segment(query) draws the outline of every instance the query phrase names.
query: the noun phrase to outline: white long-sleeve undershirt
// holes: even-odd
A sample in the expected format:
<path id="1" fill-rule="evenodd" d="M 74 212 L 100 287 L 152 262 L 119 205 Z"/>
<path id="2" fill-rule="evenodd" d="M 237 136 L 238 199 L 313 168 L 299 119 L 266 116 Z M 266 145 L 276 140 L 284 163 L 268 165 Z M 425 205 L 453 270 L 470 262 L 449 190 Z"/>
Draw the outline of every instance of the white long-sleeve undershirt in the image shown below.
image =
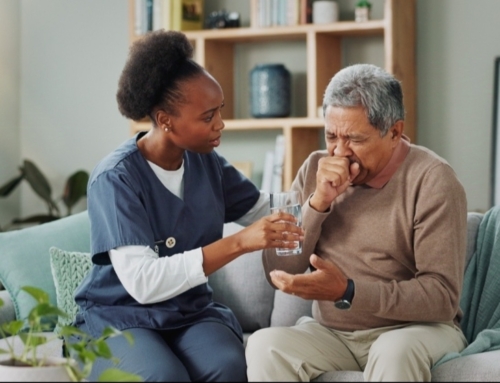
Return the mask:
<path id="1" fill-rule="evenodd" d="M 123 246 L 109 251 L 111 262 L 120 281 L 128 293 L 141 304 L 150 304 L 170 299 L 194 287 L 207 282 L 207 278 L 203 270 L 203 254 L 201 248 L 195 249 L 167 257 L 159 257 L 155 251 L 147 246 Z M 148 161 L 153 171 L 167 189 L 179 198 L 183 198 L 183 180 L 184 168 L 183 163 L 179 170 L 167 171 Z M 270 213 L 269 206 L 269 193 L 261 192 L 258 201 L 245 215 L 235 222 L 241 225 L 247 226 L 258 219 Z"/>

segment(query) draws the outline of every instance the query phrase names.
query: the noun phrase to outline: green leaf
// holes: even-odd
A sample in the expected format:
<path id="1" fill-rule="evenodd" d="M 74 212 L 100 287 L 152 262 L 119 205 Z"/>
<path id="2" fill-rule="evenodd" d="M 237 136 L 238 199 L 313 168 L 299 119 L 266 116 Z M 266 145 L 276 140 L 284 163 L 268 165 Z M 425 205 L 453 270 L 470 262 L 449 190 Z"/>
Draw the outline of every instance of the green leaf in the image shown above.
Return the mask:
<path id="1" fill-rule="evenodd" d="M 97 359 L 97 355 L 92 351 L 85 349 L 82 350 L 78 352 L 78 354 L 79 357 L 83 363 L 92 363 Z"/>
<path id="2" fill-rule="evenodd" d="M 106 359 L 110 359 L 112 358 L 112 354 L 111 350 L 105 341 L 100 341 L 102 342 L 97 342 L 96 346 L 97 348 L 96 353 L 97 351 L 97 355 Z"/>
<path id="3" fill-rule="evenodd" d="M 38 318 L 54 316 L 53 317 L 59 316 L 64 317 L 68 317 L 68 316 L 65 312 L 54 306 L 49 303 L 41 303 L 34 307 L 31 311 L 29 315 L 30 318 Z"/>
<path id="4" fill-rule="evenodd" d="M 0 349 L 0 354 L 10 354 L 10 352 L 6 350 L 2 349 Z"/>
<path id="5" fill-rule="evenodd" d="M 10 335 L 17 335 L 21 330 L 23 328 L 24 322 L 20 320 L 13 320 L 13 321 L 6 323 L 2 324 L 2 330 L 6 333 Z"/>
<path id="6" fill-rule="evenodd" d="M 70 176 L 67 181 L 65 186 L 63 195 L 62 199 L 66 207 L 70 210 L 82 197 L 86 196 L 87 185 L 89 177 L 89 174 L 83 170 L 79 170 Z"/>
<path id="7" fill-rule="evenodd" d="M 50 299 L 48 293 L 47 293 L 41 289 L 31 286 L 24 286 L 20 288 L 30 295 L 39 303 L 49 303 Z"/>
<path id="8" fill-rule="evenodd" d="M 19 333 L 19 338 L 23 341 L 24 345 L 30 348 L 36 347 L 47 343 L 47 337 L 43 335 L 38 335 L 26 333 Z"/>
<path id="9" fill-rule="evenodd" d="M 72 336 L 74 335 L 81 336 L 85 336 L 88 335 L 79 329 L 72 326 L 63 326 L 60 331 L 60 335 L 66 337 Z"/>
<path id="10" fill-rule="evenodd" d="M 356 3 L 356 7 L 366 7 L 371 8 L 371 3 L 367 0 L 360 0 Z"/>
<path id="11" fill-rule="evenodd" d="M 144 380 L 138 375 L 122 371 L 116 368 L 109 368 L 100 375 L 98 379 L 99 382 L 141 382 Z"/>
<path id="12" fill-rule="evenodd" d="M 21 175 L 7 182 L 7 183 L 0 187 L 0 197 L 7 197 L 20 183 L 23 179 L 25 174 L 21 174 Z"/>
<path id="13" fill-rule="evenodd" d="M 4 306 L 4 302 L 0 297 L 0 307 Z"/>
<path id="14" fill-rule="evenodd" d="M 122 332 L 115 328 L 111 327 L 108 326 L 107 328 L 106 326 L 102 333 L 102 337 L 104 337 L 104 338 L 117 336 L 122 334 Z"/>
<path id="15" fill-rule="evenodd" d="M 47 179 L 35 164 L 29 160 L 24 160 L 23 169 L 26 179 L 34 191 L 38 195 L 49 204 L 53 203 L 51 194 L 52 194 L 51 187 Z"/>
<path id="16" fill-rule="evenodd" d="M 122 334 L 126 339 L 130 345 L 133 345 L 134 344 L 134 340 L 133 336 L 130 332 L 124 331 Z"/>

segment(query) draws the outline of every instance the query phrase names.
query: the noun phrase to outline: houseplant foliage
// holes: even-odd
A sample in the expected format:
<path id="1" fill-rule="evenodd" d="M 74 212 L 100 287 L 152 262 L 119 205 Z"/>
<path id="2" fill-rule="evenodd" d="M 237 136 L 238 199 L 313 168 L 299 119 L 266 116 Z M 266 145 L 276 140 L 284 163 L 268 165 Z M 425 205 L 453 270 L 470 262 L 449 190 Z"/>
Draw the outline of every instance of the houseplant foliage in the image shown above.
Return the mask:
<path id="1" fill-rule="evenodd" d="M 49 342 L 59 336 L 51 331 L 59 316 L 67 317 L 66 313 L 50 303 L 49 296 L 46 292 L 35 287 L 26 286 L 21 289 L 32 296 L 37 303 L 25 320 L 15 320 L 0 325 L 0 335 L 4 338 L 7 349 L 0 349 L 0 354 L 8 354 L 9 358 L 2 364 L 14 367 L 18 366 L 25 367 L 39 367 L 48 366 L 47 360 L 37 352 L 38 347 Z M 66 354 L 62 366 L 66 371 L 71 381 L 80 381 L 89 376 L 93 364 L 98 357 L 112 360 L 116 365 L 119 360 L 113 356 L 105 340 L 111 337 L 124 336 L 132 346 L 133 340 L 132 335 L 107 326 L 100 338 L 94 339 L 87 334 L 72 326 L 63 326 L 60 335 L 66 337 L 75 335 L 80 337 L 79 342 L 65 342 Z M 111 368 L 104 371 L 99 378 L 99 381 L 117 381 L 140 382 L 142 378 L 134 374 L 124 372 L 116 368 Z M 17 353 L 14 346 L 14 339 L 16 335 L 23 343 L 22 351 Z M 81 370 L 70 355 L 79 359 L 83 366 Z M 4 304 L 0 298 L 0 307 Z"/>
<path id="2" fill-rule="evenodd" d="M 41 214 L 35 215 L 21 219 L 14 219 L 9 226 L 28 224 L 38 224 L 52 221 L 62 217 L 60 210 L 57 203 L 52 196 L 52 188 L 46 177 L 36 165 L 32 161 L 25 159 L 19 169 L 20 174 L 9 181 L 0 187 L 0 197 L 4 198 L 8 196 L 20 185 L 23 180 L 26 180 L 33 190 L 47 205 L 48 214 Z M 80 201 L 80 199 L 86 196 L 86 189 L 89 176 L 88 172 L 82 170 L 78 170 L 67 178 L 65 185 L 60 201 L 66 206 L 66 215 L 70 215 L 74 206 Z"/>

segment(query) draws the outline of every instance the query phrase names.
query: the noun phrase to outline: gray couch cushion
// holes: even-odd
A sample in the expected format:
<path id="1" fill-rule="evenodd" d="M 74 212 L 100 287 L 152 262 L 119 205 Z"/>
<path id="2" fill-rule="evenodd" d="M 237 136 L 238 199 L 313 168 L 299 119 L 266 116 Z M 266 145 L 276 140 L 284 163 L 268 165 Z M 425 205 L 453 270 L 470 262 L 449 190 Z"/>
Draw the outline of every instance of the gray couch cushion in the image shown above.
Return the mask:
<path id="1" fill-rule="evenodd" d="M 312 316 L 312 301 L 304 299 L 284 293 L 278 289 L 275 293 L 274 302 L 274 307 L 272 312 L 270 326 L 293 326 L 301 316 Z"/>
<path id="2" fill-rule="evenodd" d="M 432 381 L 448 382 L 455 381 L 462 381 L 466 382 L 479 381 L 500 381 L 500 350 L 494 351 L 475 354 L 457 358 L 449 361 L 439 366 L 432 370 Z"/>
<path id="3" fill-rule="evenodd" d="M 273 308 L 274 296 L 274 289 L 270 286 L 265 277 L 263 269 L 261 251 L 254 252 L 245 254 L 225 266 L 209 276 L 209 283 L 214 291 L 213 299 L 231 308 L 241 325 L 244 332 L 252 332 L 264 327 L 269 327 L 271 314 Z M 228 236 L 237 232 L 243 227 L 234 223 L 224 225 L 224 236 Z"/>
<path id="4" fill-rule="evenodd" d="M 311 381 L 318 382 L 357 382 L 364 381 L 363 373 L 358 371 L 331 371 L 321 375 L 317 378 Z"/>

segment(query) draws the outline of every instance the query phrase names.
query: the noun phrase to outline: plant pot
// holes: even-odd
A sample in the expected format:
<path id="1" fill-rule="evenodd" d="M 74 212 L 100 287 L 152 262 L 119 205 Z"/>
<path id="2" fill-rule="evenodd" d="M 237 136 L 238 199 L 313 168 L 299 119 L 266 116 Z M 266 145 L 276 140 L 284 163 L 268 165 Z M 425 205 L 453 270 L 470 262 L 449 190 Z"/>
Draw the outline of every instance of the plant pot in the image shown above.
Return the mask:
<path id="1" fill-rule="evenodd" d="M 364 22 L 370 20 L 370 16 L 371 10 L 369 7 L 356 7 L 355 10 L 355 21 L 358 22 Z"/>
<path id="2" fill-rule="evenodd" d="M 48 357 L 44 359 L 46 364 L 46 365 L 39 367 L 35 367 L 27 365 L 14 365 L 12 359 L 0 361 L 0 382 L 33 382 L 37 381 L 42 382 L 67 382 L 71 381 L 64 365 L 68 361 L 64 358 L 60 357 Z"/>

